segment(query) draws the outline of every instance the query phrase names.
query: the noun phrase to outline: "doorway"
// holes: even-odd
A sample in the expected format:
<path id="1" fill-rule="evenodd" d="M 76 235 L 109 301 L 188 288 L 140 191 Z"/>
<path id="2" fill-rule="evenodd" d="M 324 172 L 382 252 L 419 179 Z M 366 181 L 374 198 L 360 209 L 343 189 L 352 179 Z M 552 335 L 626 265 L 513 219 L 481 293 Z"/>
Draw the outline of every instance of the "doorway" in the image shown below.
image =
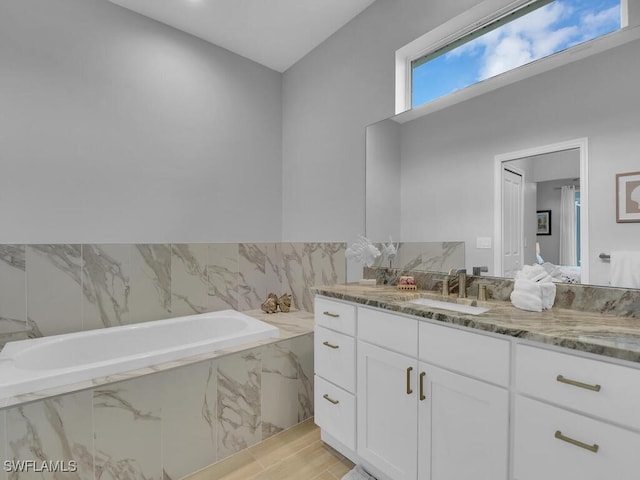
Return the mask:
<path id="1" fill-rule="evenodd" d="M 588 239 L 587 138 L 564 142 L 496 155 L 494 166 L 494 237 L 495 241 L 494 260 L 495 275 L 513 277 L 516 271 L 524 265 L 544 261 L 561 265 L 559 254 L 558 249 L 562 229 L 564 246 L 566 252 L 566 239 L 574 235 L 576 258 L 579 258 L 579 276 L 581 283 L 587 283 L 589 278 Z M 574 230 L 571 234 L 565 222 L 560 230 L 560 220 L 567 214 L 559 206 L 552 203 L 552 197 L 560 197 L 562 187 L 574 188 L 578 184 L 573 220 L 566 220 L 573 223 Z M 505 183 L 504 168 L 511 170 L 518 169 L 523 173 L 523 185 L 520 200 L 514 199 L 510 184 Z M 549 230 L 541 232 L 536 230 L 536 211 L 551 211 Z M 520 208 L 522 220 L 520 228 L 514 223 L 512 213 L 516 207 Z M 521 261 L 518 269 L 513 261 L 515 249 L 514 241 L 518 241 Z M 538 207 L 531 207 L 531 201 Z M 541 192 L 538 200 L 538 187 Z"/>

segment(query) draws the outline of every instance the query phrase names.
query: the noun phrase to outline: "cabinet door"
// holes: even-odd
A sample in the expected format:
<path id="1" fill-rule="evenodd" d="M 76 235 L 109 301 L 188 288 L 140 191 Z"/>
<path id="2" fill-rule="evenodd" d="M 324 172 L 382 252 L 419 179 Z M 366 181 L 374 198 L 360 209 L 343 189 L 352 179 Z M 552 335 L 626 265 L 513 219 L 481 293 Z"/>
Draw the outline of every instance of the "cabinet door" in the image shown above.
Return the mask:
<path id="1" fill-rule="evenodd" d="M 507 390 L 420 362 L 418 386 L 419 402 L 419 479 L 424 480 L 458 480 L 463 479 L 486 480 L 506 480 L 508 470 L 508 440 L 509 398 Z"/>
<path id="2" fill-rule="evenodd" d="M 417 363 L 415 359 L 360 341 L 357 346 L 357 451 L 360 457 L 374 466 L 394 480 L 415 480 L 417 476 L 417 394 L 416 374 Z"/>

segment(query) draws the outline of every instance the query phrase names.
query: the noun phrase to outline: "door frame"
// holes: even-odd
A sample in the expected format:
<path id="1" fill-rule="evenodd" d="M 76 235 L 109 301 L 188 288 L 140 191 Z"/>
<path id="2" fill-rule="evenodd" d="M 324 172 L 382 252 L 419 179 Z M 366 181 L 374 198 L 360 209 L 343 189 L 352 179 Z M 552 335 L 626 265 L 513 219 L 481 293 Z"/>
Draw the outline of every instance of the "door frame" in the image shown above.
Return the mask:
<path id="1" fill-rule="evenodd" d="M 502 210 L 502 163 L 512 160 L 577 148 L 579 152 L 580 162 L 581 211 L 580 215 L 581 283 L 585 284 L 589 283 L 589 266 L 588 189 L 588 137 L 583 137 L 562 142 L 554 143 L 496 155 L 494 159 L 494 276 L 503 276 L 503 250 L 502 239 L 503 233 Z"/>
<path id="2" fill-rule="evenodd" d="M 519 191 L 520 201 L 519 221 L 520 237 L 520 243 L 519 247 L 520 257 L 520 262 L 521 268 L 524 264 L 524 192 L 526 179 L 525 176 L 525 171 L 519 168 L 511 166 L 506 167 L 503 161 L 501 164 L 501 199 L 504 200 L 504 176 L 505 170 L 521 177 L 520 192 Z M 504 203 L 501 201 L 501 210 L 500 217 L 502 225 L 502 229 L 500 239 L 500 245 L 504 247 L 504 237 L 505 233 L 504 224 Z M 502 255 L 501 261 L 503 269 L 501 274 L 504 275 L 504 248 L 501 249 Z"/>

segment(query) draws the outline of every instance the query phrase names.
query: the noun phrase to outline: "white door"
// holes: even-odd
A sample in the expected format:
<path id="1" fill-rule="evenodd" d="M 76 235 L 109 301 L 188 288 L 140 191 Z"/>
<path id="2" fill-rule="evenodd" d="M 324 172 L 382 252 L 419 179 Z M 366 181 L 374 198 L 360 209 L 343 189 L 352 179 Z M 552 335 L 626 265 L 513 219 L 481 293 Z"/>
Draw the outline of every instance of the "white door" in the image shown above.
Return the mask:
<path id="1" fill-rule="evenodd" d="M 394 480 L 417 480 L 417 390 L 416 380 L 417 361 L 409 357 L 360 341 L 357 347 L 357 420 L 357 454 Z"/>
<path id="2" fill-rule="evenodd" d="M 515 273 L 522 268 L 524 255 L 523 248 L 523 179 L 524 173 L 521 171 L 510 166 L 511 167 L 503 167 L 502 178 L 503 185 L 502 192 L 502 213 L 503 217 L 502 221 L 503 229 L 502 235 L 503 255 L 503 276 L 511 278 L 515 277 Z"/>
<path id="3" fill-rule="evenodd" d="M 423 388 L 419 403 L 419 480 L 507 480 L 508 470 L 509 399 L 507 390 L 420 362 L 419 367 L 419 396 L 420 392 L 420 375 Z"/>

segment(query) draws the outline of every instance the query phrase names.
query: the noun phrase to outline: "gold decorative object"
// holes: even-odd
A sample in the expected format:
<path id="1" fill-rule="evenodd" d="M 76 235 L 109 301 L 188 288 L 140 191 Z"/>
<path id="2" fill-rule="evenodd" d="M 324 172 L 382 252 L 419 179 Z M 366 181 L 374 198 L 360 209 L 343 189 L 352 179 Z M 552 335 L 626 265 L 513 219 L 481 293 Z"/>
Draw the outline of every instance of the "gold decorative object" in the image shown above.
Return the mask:
<path id="1" fill-rule="evenodd" d="M 267 299 L 262 303 L 261 308 L 263 311 L 269 314 L 278 312 L 277 311 L 279 307 L 282 312 L 289 312 L 291 307 L 292 299 L 291 294 L 284 294 L 279 298 L 275 293 L 269 293 Z"/>
<path id="2" fill-rule="evenodd" d="M 285 312 L 289 312 L 291 307 L 292 299 L 291 295 L 285 293 L 279 298 L 278 303 L 281 311 L 287 313 Z"/>
<path id="3" fill-rule="evenodd" d="M 271 314 L 276 312 L 278 308 L 278 296 L 273 293 L 269 293 L 267 299 L 262 303 L 261 308 L 265 313 Z"/>

